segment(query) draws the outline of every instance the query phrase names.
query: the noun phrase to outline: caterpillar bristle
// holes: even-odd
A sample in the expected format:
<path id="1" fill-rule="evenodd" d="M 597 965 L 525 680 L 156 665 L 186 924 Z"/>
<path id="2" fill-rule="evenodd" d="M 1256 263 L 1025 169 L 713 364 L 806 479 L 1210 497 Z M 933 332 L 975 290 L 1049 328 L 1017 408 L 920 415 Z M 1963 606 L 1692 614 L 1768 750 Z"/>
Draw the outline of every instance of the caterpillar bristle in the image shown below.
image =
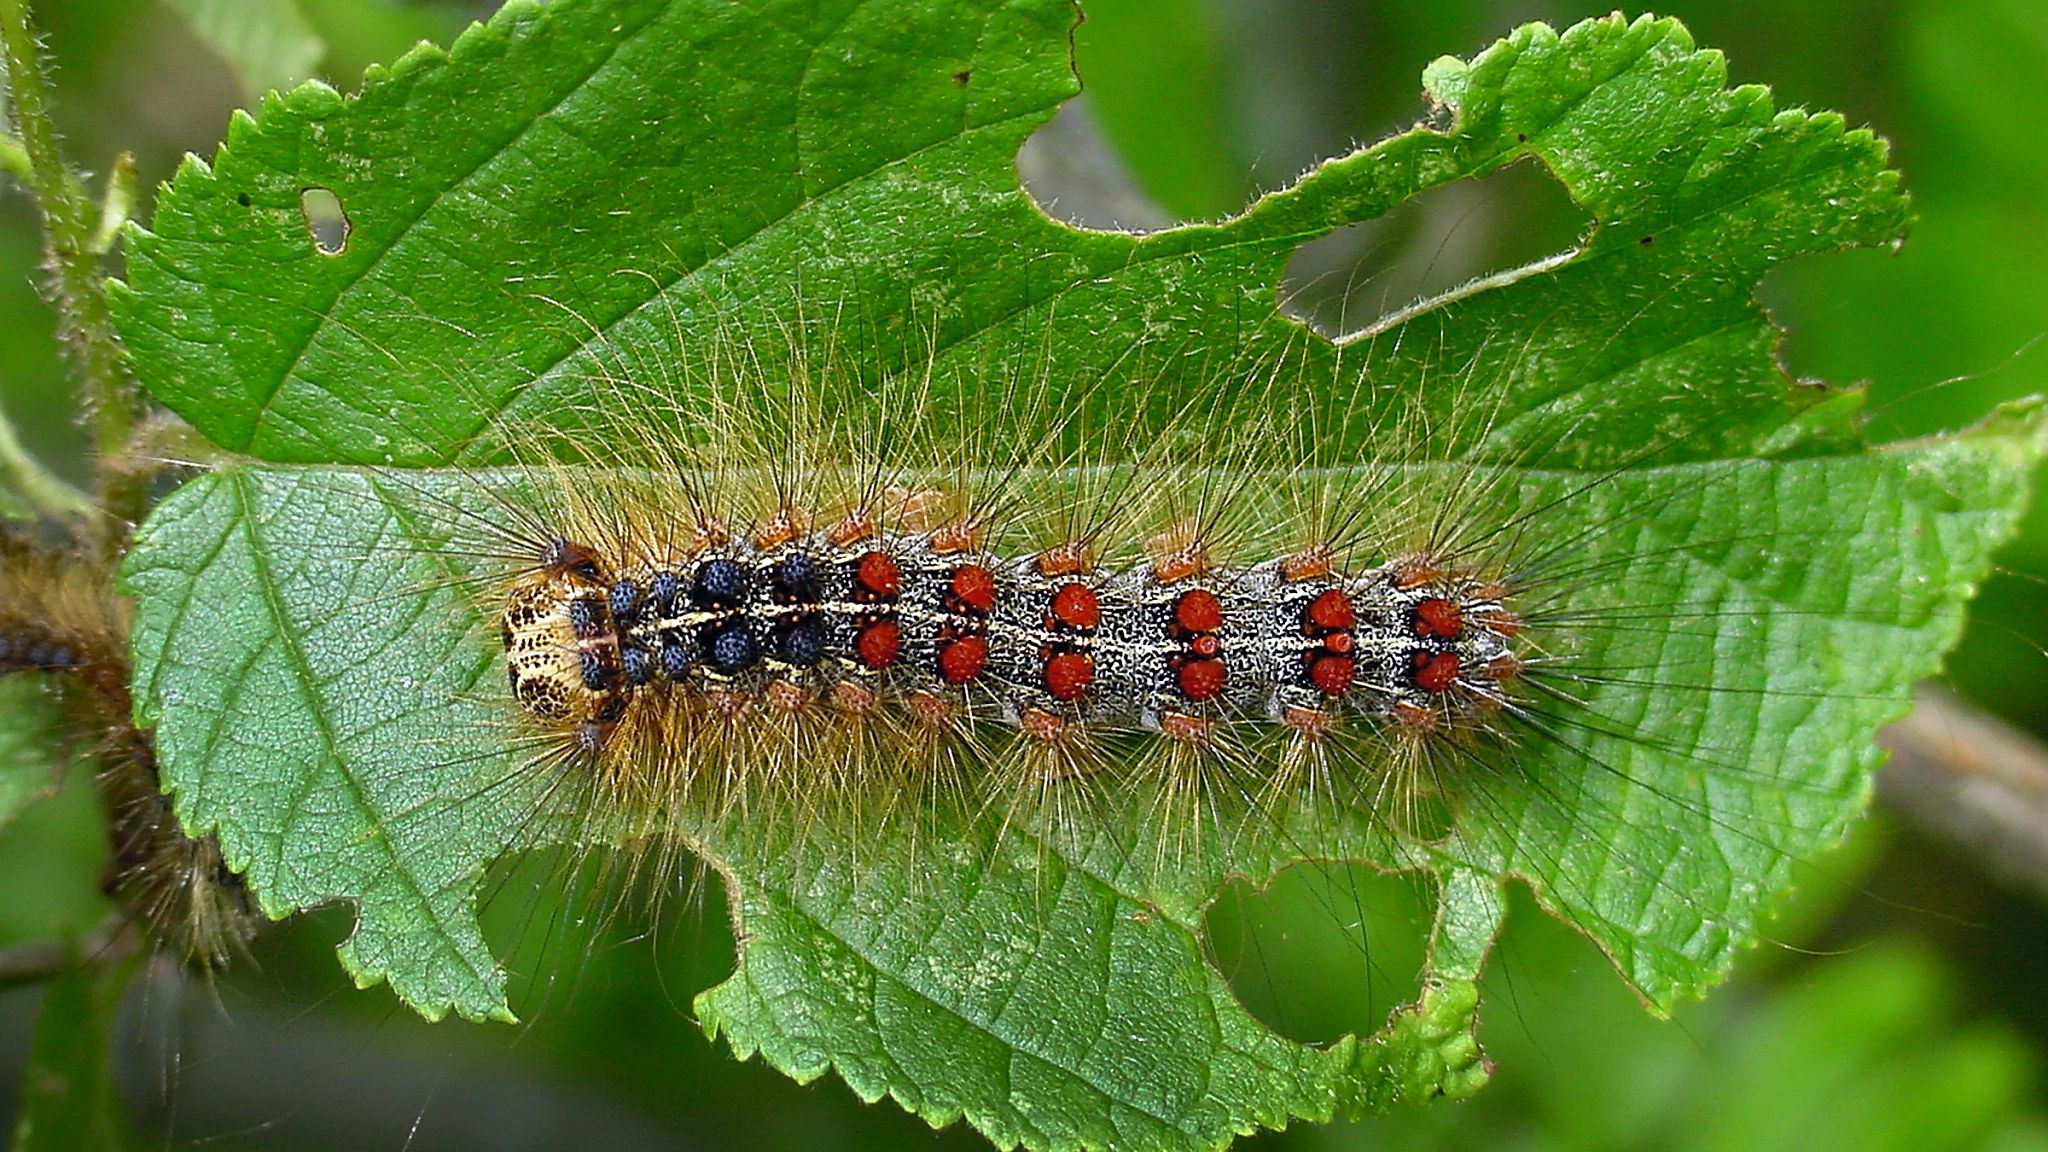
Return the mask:
<path id="1" fill-rule="evenodd" d="M 93 766 L 93 782 L 107 815 L 110 853 L 101 887 L 157 951 L 210 977 L 248 955 L 248 945 L 266 922 L 240 876 L 227 866 L 216 839 L 186 835 L 159 780 L 153 740 L 132 721 L 127 652 L 128 611 L 103 563 L 83 553 L 50 546 L 13 529 L 0 534 L 0 674 L 44 676 L 61 695 L 71 733 L 68 744 Z"/>
<path id="2" fill-rule="evenodd" d="M 1560 464 L 1579 417 L 1500 416 L 1514 389 L 1468 365 L 1446 366 L 1419 400 L 1362 389 L 1319 406 L 1303 400 L 1292 350 L 1251 363 L 1176 366 L 1172 387 L 1151 387 L 1152 368 L 1176 360 L 1169 339 L 1128 349 L 1097 378 L 1052 379 L 1026 349 L 948 363 L 933 332 L 898 333 L 888 348 L 836 318 L 726 334 L 697 349 L 608 350 L 575 381 L 588 400 L 494 419 L 449 475 L 371 469 L 376 498 L 393 508 L 509 666 L 471 704 L 495 716 L 476 738 L 481 776 L 439 790 L 386 820 L 431 822 L 490 790 L 519 787 L 542 798 L 517 843 L 567 842 L 596 863 L 606 900 L 628 890 L 671 900 L 734 847 L 831 871 L 924 882 L 922 861 L 1018 850 L 1116 875 L 1124 893 L 1183 910 L 1230 875 L 1264 878 L 1289 862 L 1369 859 L 1387 868 L 1428 868 L 1459 852 L 1486 874 L 1540 869 L 1581 887 L 1579 828 L 1637 818 L 1644 804 L 1777 853 L 1774 825 L 1731 826 L 1703 791 L 1722 778 L 1781 784 L 1773 767 L 1602 708 L 1634 676 L 1688 710 L 1721 692 L 1711 668 L 1687 685 L 1657 641 L 1715 629 L 1714 607 L 1606 594 L 1618 573 L 1680 569 L 1700 549 L 1761 547 L 1744 539 L 1661 541 L 1648 530 L 1700 485 L 1632 504 L 1616 480 L 1686 454 L 1684 442 L 1657 442 L 1577 473 Z M 1244 691 L 1245 634 L 1257 626 L 1295 662 L 1287 692 Z M 1678 777 L 1645 774 L 1625 749 L 1672 758 Z M 1678 905 L 1713 919 L 1712 903 L 1657 878 Z M 819 567 L 822 583 L 781 568 L 793 558 Z M 1115 616 L 1153 619 L 1142 639 Z M 1142 648 L 1142 673 L 1114 666 Z M 822 643 L 803 620 L 833 621 Z M 1655 860 L 1617 865 L 1658 877 Z M 435 778 L 463 776 L 445 755 Z"/>

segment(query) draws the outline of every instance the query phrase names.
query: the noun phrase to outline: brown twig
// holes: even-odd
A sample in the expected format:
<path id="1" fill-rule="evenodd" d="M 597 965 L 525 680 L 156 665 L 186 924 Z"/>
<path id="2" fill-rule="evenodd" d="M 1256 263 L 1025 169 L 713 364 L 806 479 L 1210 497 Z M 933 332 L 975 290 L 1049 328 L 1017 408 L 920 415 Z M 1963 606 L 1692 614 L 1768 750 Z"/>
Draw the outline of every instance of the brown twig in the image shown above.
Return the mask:
<path id="1" fill-rule="evenodd" d="M 1877 775 L 1879 799 L 1921 828 L 1957 846 L 1989 872 L 2043 896 L 2048 896 L 2048 745 L 1939 688 L 1929 685 L 1921 688 L 1913 713 L 1881 734 L 1881 741 L 1893 752 L 1891 763 Z"/>
<path id="2" fill-rule="evenodd" d="M 42 982 L 78 967 L 116 963 L 132 954 L 139 945 L 139 936 L 130 920 L 120 914 L 110 914 L 83 937 L 33 941 L 0 949 L 0 990 Z"/>

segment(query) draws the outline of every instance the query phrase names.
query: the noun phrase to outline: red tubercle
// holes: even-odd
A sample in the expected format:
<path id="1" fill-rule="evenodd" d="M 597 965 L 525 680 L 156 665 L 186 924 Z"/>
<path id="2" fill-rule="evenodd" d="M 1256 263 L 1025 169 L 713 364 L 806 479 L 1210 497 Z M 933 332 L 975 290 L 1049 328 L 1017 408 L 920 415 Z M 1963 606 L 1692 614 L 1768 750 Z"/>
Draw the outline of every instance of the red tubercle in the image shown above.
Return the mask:
<path id="1" fill-rule="evenodd" d="M 1324 695 L 1332 698 L 1342 696 L 1351 686 L 1356 676 L 1356 662 L 1352 657 L 1312 651 L 1309 655 L 1308 670 L 1310 683 Z"/>
<path id="2" fill-rule="evenodd" d="M 988 642 L 985 637 L 969 635 L 941 641 L 938 647 L 937 658 L 941 679 L 949 685 L 958 686 L 965 685 L 980 675 L 986 665 L 988 654 Z"/>
<path id="3" fill-rule="evenodd" d="M 901 590 L 900 569 L 895 559 L 886 553 L 878 551 L 871 551 L 861 555 L 856 563 L 855 580 L 861 588 L 879 598 L 889 599 L 898 596 Z"/>
<path id="4" fill-rule="evenodd" d="M 1175 602 L 1174 613 L 1175 623 L 1183 630 L 1193 633 L 1213 632 L 1221 628 L 1223 622 L 1221 601 L 1211 590 L 1198 588 L 1182 594 Z"/>
<path id="5" fill-rule="evenodd" d="M 1221 640 L 1213 634 L 1202 634 L 1192 637 L 1188 642 L 1188 650 L 1198 657 L 1215 657 L 1221 652 Z"/>
<path id="6" fill-rule="evenodd" d="M 1456 684 L 1460 671 L 1460 658 L 1454 653 L 1433 653 L 1418 651 L 1413 658 L 1415 685 L 1422 690 L 1431 693 L 1441 693 L 1449 691 Z"/>
<path id="7" fill-rule="evenodd" d="M 1463 629 L 1463 614 L 1458 602 L 1440 597 L 1433 597 L 1419 602 L 1414 609 L 1414 634 L 1421 638 L 1457 639 L 1461 634 Z"/>
<path id="8" fill-rule="evenodd" d="M 1227 666 L 1223 660 L 1214 658 L 1204 658 L 1189 661 L 1181 665 L 1176 674 L 1176 683 L 1182 695 L 1192 701 L 1203 702 L 1214 700 L 1222 694 L 1227 677 Z"/>
<path id="9" fill-rule="evenodd" d="M 1044 681 L 1047 692 L 1055 699 L 1064 702 L 1072 702 L 1081 698 L 1086 692 L 1094 678 L 1094 666 L 1091 658 L 1082 654 L 1069 652 L 1055 655 L 1045 662 Z"/>
<path id="10" fill-rule="evenodd" d="M 985 614 L 993 610 L 995 605 L 997 588 L 994 576 L 987 568 L 973 564 L 959 566 L 953 571 L 950 578 L 950 589 L 954 598 L 967 609 L 977 613 Z"/>
<path id="11" fill-rule="evenodd" d="M 1349 630 L 1356 625 L 1356 613 L 1349 596 L 1340 589 L 1330 588 L 1319 594 L 1309 605 L 1304 616 L 1307 623 L 1318 629 Z"/>
<path id="12" fill-rule="evenodd" d="M 856 655 L 863 665 L 873 670 L 880 670 L 894 664 L 901 652 L 901 629 L 896 623 L 884 620 L 870 625 L 862 630 L 856 637 L 855 644 Z"/>
<path id="13" fill-rule="evenodd" d="M 1100 623 L 1100 606 L 1097 594 L 1087 585 L 1076 582 L 1063 585 L 1055 593 L 1051 607 L 1051 616 L 1059 623 L 1078 630 L 1093 630 Z"/>

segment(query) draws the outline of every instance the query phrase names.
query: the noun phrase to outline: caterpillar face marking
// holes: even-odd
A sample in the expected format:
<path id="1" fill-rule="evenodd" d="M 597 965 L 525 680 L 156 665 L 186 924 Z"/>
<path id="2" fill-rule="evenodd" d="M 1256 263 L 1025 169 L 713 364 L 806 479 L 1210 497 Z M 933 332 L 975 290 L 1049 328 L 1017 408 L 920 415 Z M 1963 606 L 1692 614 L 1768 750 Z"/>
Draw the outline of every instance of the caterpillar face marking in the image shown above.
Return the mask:
<path id="1" fill-rule="evenodd" d="M 1099 566 L 1074 544 L 1018 558 L 959 548 L 953 530 L 796 533 L 804 518 L 789 511 L 750 533 L 673 561 L 607 560 L 586 544 L 556 539 L 505 595 L 500 628 L 513 695 L 527 716 L 596 753 L 641 694 L 677 693 L 734 707 L 801 709 L 825 700 L 862 713 L 886 702 L 913 719 L 944 713 L 1009 726 L 1044 742 L 1092 729 L 1154 732 L 1185 743 L 1205 743 L 1214 723 L 1241 720 L 1280 725 L 1304 740 L 1319 738 L 1343 715 L 1364 717 L 1420 732 L 1469 728 L 1521 672 L 1515 620 L 1502 585 L 1411 555 L 1347 575 L 1291 556 L 1242 568 L 1187 562 L 1187 553 L 1120 571 Z"/>

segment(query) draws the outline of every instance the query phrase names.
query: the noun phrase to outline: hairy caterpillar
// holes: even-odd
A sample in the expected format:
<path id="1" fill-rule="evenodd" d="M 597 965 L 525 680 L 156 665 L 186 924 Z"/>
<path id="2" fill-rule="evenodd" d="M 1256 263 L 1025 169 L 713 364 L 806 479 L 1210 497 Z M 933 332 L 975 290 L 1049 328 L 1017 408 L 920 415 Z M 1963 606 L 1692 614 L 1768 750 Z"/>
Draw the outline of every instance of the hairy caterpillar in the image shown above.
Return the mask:
<path id="1" fill-rule="evenodd" d="M 1011 901 L 1010 929 L 1043 949 L 1086 938 L 1062 919 L 1076 885 L 1110 888 L 1127 916 L 1191 935 L 1226 877 L 1266 878 L 1289 863 L 1357 860 L 1439 870 L 1446 909 L 1485 907 L 1488 873 L 1528 876 L 1544 901 L 1596 937 L 1640 987 L 1675 981 L 1699 961 L 1671 945 L 1633 943 L 1684 926 L 1708 957 L 1753 934 L 1769 898 L 1762 886 L 1724 906 L 1713 885 L 1776 875 L 1832 837 L 1861 791 L 1865 750 L 1834 741 L 1835 711 L 1884 709 L 1885 671 L 1821 658 L 1860 637 L 1953 626 L 1947 599 L 1900 578 L 1913 553 L 1872 561 L 1836 523 L 1772 519 L 1779 495 L 1840 489 L 1871 466 L 1855 456 L 1699 461 L 1690 439 L 1632 448 L 1597 468 L 1538 466 L 1574 429 L 1527 427 L 1530 445 L 1491 461 L 1475 450 L 1501 428 L 1499 379 L 1447 370 L 1427 412 L 1381 419 L 1378 460 L 1348 460 L 1320 434 L 1284 357 L 1208 368 L 1191 404 L 1159 404 L 1154 365 L 1173 349 L 1138 348 L 1100 380 L 1050 380 L 1027 347 L 941 384 L 934 355 L 873 381 L 859 376 L 861 328 L 833 322 L 733 331 L 687 358 L 625 352 L 583 382 L 596 401 L 494 433 L 514 464 L 449 470 L 226 468 L 180 499 L 232 502 L 256 534 L 310 522 L 322 534 L 290 543 L 276 596 L 304 615 L 304 652 L 341 676 L 361 667 L 394 703 L 362 697 L 378 725 L 431 718 L 433 743 L 364 740 L 349 789 L 389 797 L 347 844 L 433 845 L 484 827 L 511 849 L 551 843 L 660 893 L 692 857 L 733 878 L 743 963 L 763 949 L 761 893 L 827 908 L 948 909 L 962 875 Z M 1287 724 L 1286 700 L 1203 710 L 1178 678 L 1201 635 L 1176 609 L 1196 588 L 1269 623 L 1295 699 L 1340 701 L 1312 723 Z M 1089 651 L 1056 626 L 1019 645 L 1032 620 L 1077 625 L 1053 603 L 1076 582 L 1093 589 L 1098 631 L 1108 610 L 1155 613 L 1148 690 L 1176 706 L 1085 715 L 1056 697 L 1052 658 Z M 1901 503 L 1900 538 L 1955 535 L 1950 512 L 1913 509 L 1983 480 L 2001 450 L 1960 440 L 1951 459 L 1900 454 L 1861 487 Z M 878 551 L 896 568 L 898 606 L 920 567 L 935 602 L 990 591 L 1038 599 L 996 655 L 997 612 L 880 613 L 889 582 L 859 570 Z M 1353 703 L 1314 679 L 1342 620 L 1310 615 L 1334 587 L 1388 654 L 1352 666 Z M 941 642 L 989 632 L 982 668 L 1015 669 L 982 696 L 947 681 Z M 814 677 L 827 654 L 859 661 L 861 637 L 889 622 L 916 663 Z M 775 570 L 795 553 L 813 554 L 838 598 L 804 596 Z M 677 611 L 720 559 L 759 595 L 713 590 Z M 799 623 L 835 611 L 816 661 L 796 661 Z M 739 624 L 749 656 L 717 669 L 715 645 Z M 660 660 L 674 646 L 682 674 L 643 665 L 629 694 L 628 659 Z M 1305 577 L 1289 602 L 1282 566 L 1295 557 Z M 991 577 L 982 590 L 953 587 L 969 566 Z M 666 572 L 679 587 L 645 619 Z M 315 781 L 300 810 L 334 806 Z M 1449 653 L 1459 674 L 1422 683 Z"/>
<path id="2" fill-rule="evenodd" d="M 635 425 L 599 424 L 581 433 L 619 455 L 606 463 L 544 470 L 523 487 L 536 501 L 516 517 L 515 575 L 492 591 L 513 699 L 571 771 L 590 776 L 596 803 L 640 818 L 705 792 L 714 811 L 746 806 L 765 782 L 779 806 L 807 797 L 823 811 L 875 789 L 917 788 L 892 762 L 959 757 L 970 810 L 1117 774 L 1119 761 L 1193 760 L 1237 776 L 1236 791 L 1285 793 L 1262 760 L 1324 760 L 1341 727 L 1398 728 L 1423 741 L 1476 736 L 1527 663 L 1509 644 L 1524 622 L 1502 602 L 1521 592 L 1499 560 L 1515 524 L 1466 537 L 1453 512 L 1421 504 L 1394 468 L 1306 484 L 1241 446 L 1205 456 L 1285 398 L 1272 392 L 1218 397 L 1196 428 L 1185 411 L 1151 436 L 1117 431 L 1143 447 L 1135 461 L 1072 439 L 1056 415 L 1001 459 L 955 457 L 930 426 L 986 427 L 992 414 L 1040 401 L 1024 390 L 999 390 L 989 411 L 921 413 L 930 397 L 877 398 L 877 411 L 831 427 L 801 373 L 787 386 L 744 377 L 710 382 L 712 417 L 672 431 L 673 441 L 634 445 Z M 1257 749 L 1270 727 L 1290 744 L 1279 758 Z M 1257 487 L 1288 493 L 1296 508 L 1254 502 Z M 619 379 L 618 408 L 637 412 L 632 380 Z M 656 399 L 655 409 L 693 420 L 696 412 Z"/>
<path id="3" fill-rule="evenodd" d="M 1721 835 L 1786 861 L 1791 823 L 1741 822 L 1711 808 L 1717 788 L 1788 792 L 1764 802 L 1797 804 L 1853 787 L 1846 777 L 1788 779 L 1709 739 L 1684 747 L 1623 709 L 1647 707 L 1682 727 L 1748 696 L 1746 707 L 1798 709 L 1829 688 L 1727 687 L 1716 623 L 1737 610 L 1670 592 L 1700 559 L 1763 575 L 1794 562 L 1797 530 L 1643 543 L 1741 492 L 1746 470 L 1675 480 L 1655 462 L 1685 447 L 1656 444 L 1593 473 L 1455 462 L 1456 446 L 1487 439 L 1486 386 L 1447 374 L 1444 422 L 1392 422 L 1374 440 L 1392 459 L 1353 465 L 1324 460 L 1309 427 L 1287 427 L 1291 383 L 1262 365 L 1221 368 L 1205 399 L 1160 414 L 1143 386 L 1142 348 L 1116 386 L 1053 387 L 1029 367 L 987 372 L 983 388 L 942 393 L 916 368 L 836 413 L 844 350 L 811 351 L 799 329 L 776 329 L 655 369 L 622 359 L 592 381 L 601 400 L 523 441 L 510 433 L 515 468 L 446 479 L 371 473 L 372 495 L 433 530 L 497 671 L 472 696 L 520 753 L 514 767 L 462 772 L 391 819 L 429 824 L 491 790 L 524 788 L 570 818 L 572 841 L 627 843 L 632 871 L 668 876 L 680 852 L 738 835 L 807 854 L 887 852 L 937 851 L 972 827 L 1102 859 L 1167 905 L 1279 860 L 1366 856 L 1394 864 L 1505 840 L 1584 906 L 1601 873 L 1573 871 L 1589 827 L 1650 817 L 1652 836 Z M 1740 936 L 1681 887 L 1653 874 L 1642 884 L 1712 930 Z M 1673 659 L 1665 648 L 1690 642 L 1714 655 Z M 1544 447 L 1569 439 L 1568 428 L 1530 437 Z M 1653 869 L 1624 854 L 1622 874 Z"/>
<path id="4" fill-rule="evenodd" d="M 1869 732 L 1935 664 L 2017 484 L 2018 428 L 1862 455 L 1849 396 L 1786 387 L 1746 289 L 1785 254 L 1890 235 L 1899 206 L 1870 137 L 1729 93 L 1674 26 L 1601 22 L 1564 38 L 1531 29 L 1472 64 L 1431 71 L 1449 121 L 1324 167 L 1231 221 L 1139 238 L 1059 229 L 1016 192 L 1014 146 L 1069 91 L 1061 13 L 1042 9 L 1043 84 L 1010 67 L 960 68 L 955 27 L 898 74 L 921 95 L 906 124 L 837 152 L 833 100 L 858 88 L 803 84 L 821 132 L 793 137 L 789 163 L 728 165 L 698 139 L 631 133 L 643 182 L 559 230 L 561 189 L 506 181 L 490 152 L 397 212 L 354 155 L 326 163 L 353 105 L 311 97 L 282 103 L 167 195 L 163 233 L 138 244 L 128 330 L 162 394 L 219 443 L 249 452 L 166 501 L 126 571 L 145 603 L 136 638 L 184 819 L 219 835 L 271 911 L 353 900 L 361 917 L 342 954 L 358 981 L 387 980 L 426 1014 L 510 1015 L 470 902 L 488 863 L 552 842 L 664 880 L 690 851 L 731 881 L 742 969 L 695 1004 L 705 1025 L 803 1079 L 836 1067 L 864 1097 L 894 1092 L 936 1123 L 964 1114 L 1001 1142 L 1112 1144 L 1134 1123 L 1190 1145 L 1396 1095 L 1466 1091 L 1484 1068 L 1459 1032 L 1511 878 L 1588 932 L 1657 1005 L 1714 980 L 1765 915 L 1791 861 L 1833 840 L 1863 795 Z M 1374 1036 L 1315 1049 L 1249 1022 L 1204 952 L 1202 914 L 1225 878 L 1353 859 L 1432 874 L 1441 899 L 1422 1000 Z M 1271 283 L 1301 240 L 1428 186 L 1539 154 L 1599 221 L 1581 248 L 1394 317 L 1363 339 L 1325 342 L 1274 313 Z M 757 70 L 666 51 L 673 30 L 709 57 L 759 37 L 705 34 L 745 13 L 652 10 L 557 46 L 654 33 L 616 61 L 632 83 L 680 55 L 689 77 L 644 88 L 663 97 Z M 1714 90 L 1622 147 L 1548 117 L 1607 110 L 1609 72 L 1556 58 L 1593 49 L 1629 75 L 1679 73 Z M 278 322 L 190 308 L 192 276 L 229 239 L 261 244 L 293 273 L 235 299 Z M 348 246 L 308 253 L 296 204 L 310 181 L 352 206 Z M 1777 163 L 1790 156 L 1856 204 L 1823 222 L 1790 211 Z M 514 204 L 531 247 L 472 251 L 460 210 Z M 1565 112 L 1501 102 L 1512 68 L 1557 65 Z M 511 13 L 470 45 L 531 19 L 534 51 L 596 4 Z M 1637 198 L 1678 168 L 1720 181 L 1681 210 Z M 1055 1096 L 1108 1102 L 1050 1134 L 1038 1105 Z M 1168 1071 L 1191 1050 L 1209 1058 L 1199 1091 Z M 867 41 L 804 57 L 828 67 L 869 59 Z M 509 127 L 514 147 L 581 137 Z"/>
<path id="5" fill-rule="evenodd" d="M 126 643 L 128 604 L 114 594 L 110 573 L 84 554 L 63 551 L 10 530 L 0 536 L 0 675 L 42 675 L 61 693 L 72 744 L 94 768 L 93 781 L 106 810 L 110 855 L 101 885 L 152 944 L 175 959 L 212 974 L 243 954 L 262 923 L 239 876 L 225 866 L 216 840 L 183 834 L 161 785 L 151 738 L 133 725 Z"/>

